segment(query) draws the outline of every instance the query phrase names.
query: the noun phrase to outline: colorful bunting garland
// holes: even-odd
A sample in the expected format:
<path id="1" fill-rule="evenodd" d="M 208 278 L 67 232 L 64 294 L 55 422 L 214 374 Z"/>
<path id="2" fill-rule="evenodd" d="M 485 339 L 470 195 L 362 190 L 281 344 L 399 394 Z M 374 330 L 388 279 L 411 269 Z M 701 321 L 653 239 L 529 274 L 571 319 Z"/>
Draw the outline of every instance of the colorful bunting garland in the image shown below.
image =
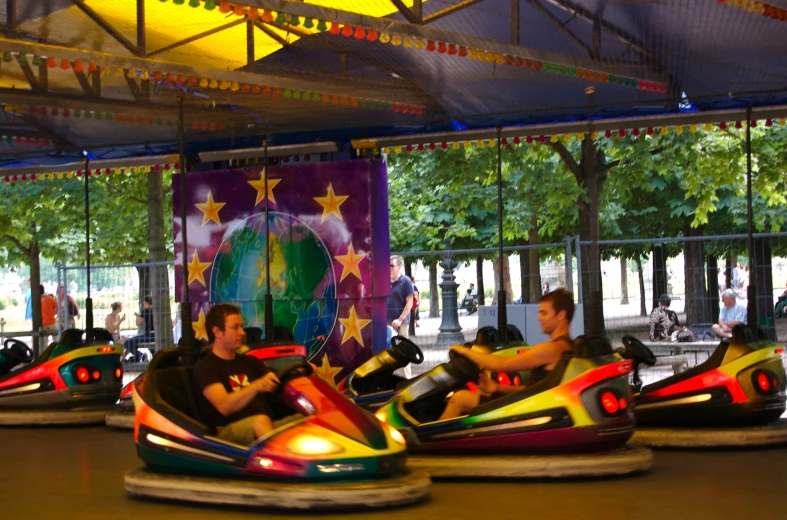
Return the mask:
<path id="1" fill-rule="evenodd" d="M 282 25 L 299 26 L 319 32 L 326 31 L 334 35 L 398 46 L 464 58 L 535 70 L 541 72 L 578 78 L 600 83 L 605 83 L 654 92 L 667 93 L 668 84 L 621 75 L 616 75 L 591 69 L 535 60 L 519 56 L 500 53 L 478 48 L 472 48 L 449 42 L 430 40 L 397 33 L 378 32 L 373 28 L 330 22 L 309 17 L 300 18 L 296 15 L 264 9 L 262 13 L 255 7 L 248 7 L 240 4 L 221 1 L 218 8 L 221 13 L 247 17 L 253 20 L 259 18 L 264 22 Z M 211 10 L 216 7 L 215 2 L 205 1 L 204 8 Z M 188 5 L 195 7 L 199 7 L 199 0 L 191 0 Z M 179 0 L 173 0 L 175 4 L 184 4 Z M 391 110 L 397 111 L 395 103 Z M 407 113 L 422 113 L 406 110 Z"/>
<path id="2" fill-rule="evenodd" d="M 735 7 L 752 13 L 758 15 L 764 16 L 778 21 L 787 22 L 787 9 L 783 9 L 770 4 L 749 0 L 716 0 L 717 2 L 731 7 Z"/>
<path id="3" fill-rule="evenodd" d="M 323 92 L 273 87 L 267 85 L 250 83 L 160 71 L 152 71 L 145 69 L 135 69 L 104 67 L 92 62 L 63 58 L 59 61 L 53 57 L 33 55 L 29 57 L 34 64 L 39 64 L 45 61 L 48 68 L 59 67 L 64 70 L 72 69 L 76 72 L 98 73 L 103 76 L 111 75 L 153 81 L 159 83 L 166 83 L 221 90 L 271 96 L 304 101 L 318 102 L 355 108 L 383 110 L 407 114 L 423 115 L 423 107 L 407 103 L 381 101 L 373 99 L 339 95 Z M 28 61 L 28 55 L 7 51 L 3 51 L 2 61 L 10 62 L 16 59 L 21 62 Z"/>
<path id="4" fill-rule="evenodd" d="M 1 109 L 6 112 L 67 118 L 71 117 L 89 120 L 123 123 L 129 123 L 172 126 L 177 124 L 176 120 L 157 118 L 134 115 L 128 113 L 100 112 L 89 110 L 27 105 L 20 105 L 4 104 Z M 226 124 L 201 120 L 189 120 L 186 124 L 194 130 L 213 131 L 222 131 L 227 129 Z"/>
<path id="5" fill-rule="evenodd" d="M 592 139 L 604 138 L 609 139 L 623 138 L 629 136 L 638 137 L 644 134 L 650 136 L 658 134 L 666 135 L 671 131 L 679 134 L 685 131 L 694 133 L 702 129 L 706 131 L 712 130 L 714 125 L 710 123 L 705 123 L 700 125 L 696 124 L 640 128 L 624 128 L 599 132 L 594 131 L 589 134 Z M 429 143 L 410 144 L 401 146 L 383 147 L 382 151 L 387 154 L 396 153 L 405 153 L 442 150 L 466 148 L 480 148 L 496 146 L 496 139 L 466 140 Z M 585 139 L 586 134 L 582 132 L 576 133 L 552 134 L 545 134 L 534 136 L 503 138 L 501 142 L 502 146 L 550 142 L 555 143 L 560 141 L 567 142 L 574 140 L 580 141 Z M 376 154 L 380 153 L 380 148 L 376 147 L 369 141 L 364 140 L 352 143 L 359 149 Z M 782 127 L 787 127 L 787 119 L 782 118 L 777 121 L 770 119 L 764 121 L 764 127 L 771 127 L 777 124 Z M 737 129 L 743 128 L 744 121 L 736 121 L 731 125 Z M 724 130 L 729 127 L 729 123 L 721 122 L 716 125 L 719 129 Z M 754 129 L 759 124 L 757 120 L 752 120 L 751 125 Z"/>
<path id="6" fill-rule="evenodd" d="M 173 168 L 177 172 L 180 168 L 180 164 L 176 163 L 174 165 L 166 164 L 162 164 L 142 166 L 104 168 L 94 169 L 96 170 L 57 171 L 34 174 L 10 175 L 0 176 L 0 181 L 7 183 L 13 183 L 26 181 L 30 181 L 34 182 L 47 180 L 81 178 L 86 174 L 91 177 L 95 177 L 104 176 L 108 177 L 112 175 L 125 174 L 147 173 L 151 171 L 168 171 Z M 187 163 L 187 170 L 191 171 L 191 165 Z"/>

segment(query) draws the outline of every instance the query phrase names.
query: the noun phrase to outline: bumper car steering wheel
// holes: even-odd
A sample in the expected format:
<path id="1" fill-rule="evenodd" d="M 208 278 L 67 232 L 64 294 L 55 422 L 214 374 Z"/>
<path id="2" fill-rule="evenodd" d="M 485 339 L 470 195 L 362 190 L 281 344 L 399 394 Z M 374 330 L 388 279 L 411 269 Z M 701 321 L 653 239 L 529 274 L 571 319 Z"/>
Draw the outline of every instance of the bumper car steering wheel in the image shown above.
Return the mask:
<path id="1" fill-rule="evenodd" d="M 422 350 L 413 342 L 402 336 L 394 336 L 391 340 L 391 347 L 394 353 L 400 356 L 405 360 L 411 363 L 420 364 L 424 361 L 424 356 Z"/>
<path id="2" fill-rule="evenodd" d="M 3 354 L 7 357 L 9 357 L 20 363 L 28 363 L 32 361 L 34 357 L 32 349 L 24 343 L 14 338 L 8 338 L 3 343 L 4 349 Z"/>
<path id="3" fill-rule="evenodd" d="M 279 388 L 281 391 L 288 383 L 294 379 L 302 377 L 308 377 L 314 373 L 313 366 L 309 363 L 304 361 L 295 363 L 284 368 L 278 375 L 280 381 Z"/>
<path id="4" fill-rule="evenodd" d="M 468 382 L 477 380 L 481 372 L 480 367 L 466 357 L 453 350 L 449 351 L 449 359 L 456 371 L 462 378 L 466 378 Z"/>
<path id="5" fill-rule="evenodd" d="M 649 366 L 655 365 L 657 361 L 656 357 L 653 352 L 638 339 L 630 335 L 623 335 L 622 340 L 625 347 L 624 356 L 637 362 L 644 363 Z"/>

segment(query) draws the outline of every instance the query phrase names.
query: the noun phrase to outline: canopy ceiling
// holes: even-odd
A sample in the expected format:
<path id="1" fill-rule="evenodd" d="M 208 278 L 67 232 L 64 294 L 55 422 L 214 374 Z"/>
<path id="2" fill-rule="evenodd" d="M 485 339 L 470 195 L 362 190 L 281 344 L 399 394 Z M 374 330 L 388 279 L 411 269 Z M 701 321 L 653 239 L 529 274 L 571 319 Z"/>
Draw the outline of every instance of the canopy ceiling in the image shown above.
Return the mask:
<path id="1" fill-rule="evenodd" d="M 133 155 L 171 150 L 177 139 L 178 95 L 183 96 L 187 140 L 202 150 L 248 143 L 267 133 L 282 142 L 318 139 L 346 139 L 372 136 L 670 113 L 787 104 L 787 0 L 774 0 L 769 4 L 740 0 L 437 0 L 422 1 L 386 0 L 244 0 L 240 3 L 205 0 L 9 0 L 0 5 L 5 37 L 0 39 L 0 100 L 4 110 L 0 115 L 0 160 L 70 161 L 82 149 L 110 151 L 110 155 Z"/>

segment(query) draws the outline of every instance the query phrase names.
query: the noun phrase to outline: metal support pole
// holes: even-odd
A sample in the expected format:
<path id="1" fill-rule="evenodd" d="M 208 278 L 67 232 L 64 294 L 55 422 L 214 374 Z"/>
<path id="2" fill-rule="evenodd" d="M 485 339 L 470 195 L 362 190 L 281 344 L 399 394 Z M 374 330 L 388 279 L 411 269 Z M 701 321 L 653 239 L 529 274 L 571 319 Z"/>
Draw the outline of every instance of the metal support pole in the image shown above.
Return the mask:
<path id="1" fill-rule="evenodd" d="M 498 327 L 501 337 L 501 342 L 505 343 L 507 340 L 507 300 L 504 283 L 503 226 L 502 176 L 501 139 L 501 126 L 497 125 L 497 192 L 498 214 L 498 232 L 499 276 L 498 305 Z"/>
<path id="2" fill-rule="evenodd" d="M 137 0 L 137 46 L 142 56 L 146 56 L 146 41 L 145 18 L 145 0 Z"/>
<path id="3" fill-rule="evenodd" d="M 571 239 L 570 237 L 566 237 L 565 241 L 566 251 L 565 261 L 566 283 L 566 290 L 573 293 L 573 279 L 572 262 L 573 256 L 572 252 Z"/>
<path id="4" fill-rule="evenodd" d="M 580 237 L 578 235 L 574 237 L 576 245 L 575 249 L 576 253 L 578 271 L 577 275 L 577 298 L 578 303 L 583 304 L 583 298 L 582 275 L 581 271 L 582 267 L 582 258 Z M 573 276 L 573 268 L 572 270 L 572 278 Z"/>
<path id="5" fill-rule="evenodd" d="M 85 154 L 84 161 L 85 192 L 86 236 L 86 270 L 87 286 L 86 309 L 86 323 L 85 328 L 86 338 L 86 342 L 89 343 L 93 341 L 94 334 L 93 327 L 93 307 L 91 295 L 91 275 L 90 266 L 91 262 L 90 235 L 90 212 L 89 181 L 90 177 L 89 170 L 89 157 Z M 67 313 L 68 305 L 68 296 L 64 284 L 63 293 L 63 305 Z"/>
<path id="6" fill-rule="evenodd" d="M 254 26 L 254 22 L 250 20 L 246 24 L 246 57 L 247 65 L 250 66 L 254 63 L 255 59 L 255 49 Z"/>
<path id="7" fill-rule="evenodd" d="M 753 262 L 756 256 L 754 247 L 753 228 L 752 187 L 752 169 L 751 146 L 751 107 L 747 107 L 746 141 L 745 144 L 746 148 L 747 178 L 747 245 L 749 260 L 749 283 L 747 296 L 748 300 L 747 309 L 747 320 L 749 328 L 756 333 L 757 327 L 757 303 L 756 299 L 757 291 L 757 269 Z"/>
<path id="8" fill-rule="evenodd" d="M 268 172 L 268 136 L 263 140 L 264 154 L 264 161 L 263 170 L 265 197 L 265 205 L 264 209 L 265 223 L 265 261 L 266 283 L 264 320 L 265 332 L 265 342 L 271 342 L 275 341 L 273 310 L 273 302 L 271 293 L 270 276 L 270 257 L 269 222 Z"/>
<path id="9" fill-rule="evenodd" d="M 56 263 L 57 271 L 57 287 L 60 287 L 61 283 L 65 285 L 65 264 Z M 57 318 L 58 332 L 58 336 L 62 335 L 64 322 L 64 318 L 61 312 L 58 312 Z M 32 287 L 31 289 L 31 299 L 32 297 Z M 62 278 L 60 277 L 62 272 Z M 40 295 L 43 296 L 43 294 Z"/>
<path id="10" fill-rule="evenodd" d="M 187 188 L 186 178 L 187 170 L 184 139 L 184 101 L 183 94 L 179 92 L 178 99 L 179 103 L 178 108 L 179 121 L 178 126 L 178 139 L 180 170 L 180 200 L 182 247 L 182 279 L 181 310 L 181 327 L 182 333 L 180 346 L 185 352 L 185 360 L 187 364 L 195 361 L 198 348 L 192 325 L 192 312 L 188 284 L 188 274 L 187 245 L 188 245 L 186 216 L 187 208 L 186 200 Z"/>
<path id="11" fill-rule="evenodd" d="M 16 32 L 16 15 L 17 11 L 16 0 L 6 0 L 6 37 L 10 38 L 14 36 Z"/>

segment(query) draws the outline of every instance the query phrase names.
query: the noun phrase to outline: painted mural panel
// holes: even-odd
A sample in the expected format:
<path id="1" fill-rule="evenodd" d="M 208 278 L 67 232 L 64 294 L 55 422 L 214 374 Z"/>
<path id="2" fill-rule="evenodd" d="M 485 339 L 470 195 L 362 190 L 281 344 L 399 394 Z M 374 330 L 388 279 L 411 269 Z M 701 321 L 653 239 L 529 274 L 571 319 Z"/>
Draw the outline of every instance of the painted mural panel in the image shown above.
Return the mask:
<path id="1" fill-rule="evenodd" d="M 267 288 L 265 199 L 269 202 L 267 229 L 270 242 L 270 285 L 275 325 L 289 328 L 298 342 L 307 346 L 311 358 L 325 365 L 350 370 L 385 346 L 385 301 L 390 290 L 387 185 L 385 164 L 377 160 L 347 161 L 270 166 L 266 194 L 262 167 L 188 173 L 186 198 L 187 216 L 187 246 L 184 251 L 180 214 L 180 181 L 177 174 L 173 180 L 173 193 L 176 275 L 176 294 L 180 297 L 183 280 L 182 255 L 187 254 L 188 270 L 187 276 L 195 330 L 198 339 L 208 341 L 203 318 L 212 303 L 231 302 L 241 306 L 245 325 L 264 327 L 264 298 Z"/>

